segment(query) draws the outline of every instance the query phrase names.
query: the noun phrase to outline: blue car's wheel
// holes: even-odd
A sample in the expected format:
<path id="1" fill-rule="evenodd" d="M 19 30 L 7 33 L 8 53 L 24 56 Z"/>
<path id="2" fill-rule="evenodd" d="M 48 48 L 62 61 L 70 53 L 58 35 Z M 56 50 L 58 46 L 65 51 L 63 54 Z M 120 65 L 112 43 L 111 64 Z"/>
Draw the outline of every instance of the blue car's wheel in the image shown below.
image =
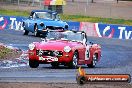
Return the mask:
<path id="1" fill-rule="evenodd" d="M 35 25 L 34 30 L 34 35 L 37 37 L 41 36 L 40 35 L 40 33 L 38 31 L 38 27 L 39 26 Z"/>
<path id="2" fill-rule="evenodd" d="M 29 31 L 25 30 L 24 31 L 24 35 L 28 35 Z"/>

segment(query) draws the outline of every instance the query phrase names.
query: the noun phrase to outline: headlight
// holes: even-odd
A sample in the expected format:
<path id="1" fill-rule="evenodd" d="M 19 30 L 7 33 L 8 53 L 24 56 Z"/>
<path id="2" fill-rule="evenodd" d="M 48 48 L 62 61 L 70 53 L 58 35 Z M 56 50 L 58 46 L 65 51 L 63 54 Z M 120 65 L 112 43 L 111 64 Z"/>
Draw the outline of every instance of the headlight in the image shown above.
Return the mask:
<path id="1" fill-rule="evenodd" d="M 44 25 L 43 21 L 42 23 L 41 21 L 40 26 L 43 27 Z"/>
<path id="2" fill-rule="evenodd" d="M 68 53 L 69 51 L 70 53 L 71 49 L 69 46 L 65 46 L 64 49 L 64 51 Z"/>
<path id="3" fill-rule="evenodd" d="M 28 48 L 29 46 L 29 50 L 33 50 L 35 47 L 36 46 L 32 43 L 30 44 L 29 44 Z"/>

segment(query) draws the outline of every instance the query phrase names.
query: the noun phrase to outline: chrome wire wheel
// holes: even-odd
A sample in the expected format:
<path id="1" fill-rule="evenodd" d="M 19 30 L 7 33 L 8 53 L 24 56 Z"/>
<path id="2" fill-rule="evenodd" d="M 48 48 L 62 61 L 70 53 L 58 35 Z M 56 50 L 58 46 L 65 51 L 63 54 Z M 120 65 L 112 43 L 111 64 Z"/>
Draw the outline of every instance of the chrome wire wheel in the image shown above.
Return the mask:
<path id="1" fill-rule="evenodd" d="M 93 55 L 93 63 L 92 61 L 94 68 L 97 63 L 97 56 L 95 55 Z"/>
<path id="2" fill-rule="evenodd" d="M 78 55 L 76 51 L 73 56 L 73 66 L 76 68 L 78 64 Z"/>
<path id="3" fill-rule="evenodd" d="M 97 62 L 98 59 L 96 53 L 95 55 L 94 53 L 93 58 L 91 62 L 91 64 L 86 65 L 90 68 L 94 68 L 96 66 Z"/>
<path id="4" fill-rule="evenodd" d="M 72 60 L 69 64 L 68 62 L 68 67 L 71 68 L 77 68 L 78 66 L 78 52 L 74 52 Z"/>

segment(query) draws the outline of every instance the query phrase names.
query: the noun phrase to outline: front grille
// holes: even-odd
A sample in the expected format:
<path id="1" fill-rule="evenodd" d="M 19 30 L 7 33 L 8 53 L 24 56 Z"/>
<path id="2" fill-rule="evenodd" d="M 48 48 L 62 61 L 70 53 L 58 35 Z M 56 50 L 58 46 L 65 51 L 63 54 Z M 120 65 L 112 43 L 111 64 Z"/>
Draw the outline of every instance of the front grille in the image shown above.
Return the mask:
<path id="1" fill-rule="evenodd" d="M 46 50 L 37 50 L 36 53 L 37 55 L 42 56 L 59 56 L 57 57 L 62 56 L 63 56 L 63 52 L 62 51 L 58 51 Z"/>
<path id="2" fill-rule="evenodd" d="M 48 29 L 53 30 L 63 30 L 64 28 L 63 27 L 59 27 L 47 26 Z"/>

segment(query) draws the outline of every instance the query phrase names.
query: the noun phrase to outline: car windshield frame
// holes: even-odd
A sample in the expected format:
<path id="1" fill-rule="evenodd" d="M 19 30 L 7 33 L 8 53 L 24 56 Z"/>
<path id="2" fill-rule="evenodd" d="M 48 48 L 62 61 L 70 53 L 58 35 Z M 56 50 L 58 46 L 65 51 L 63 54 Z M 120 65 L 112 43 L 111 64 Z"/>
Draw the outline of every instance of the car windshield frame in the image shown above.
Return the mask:
<path id="1" fill-rule="evenodd" d="M 83 36 L 81 32 L 65 31 L 49 31 L 46 37 L 46 39 L 51 40 L 63 40 L 72 41 L 79 42 L 83 42 Z"/>
<path id="2" fill-rule="evenodd" d="M 51 13 L 47 12 L 35 12 L 35 13 L 37 17 L 37 18 L 44 19 L 55 19 L 56 18 L 56 14 Z"/>

